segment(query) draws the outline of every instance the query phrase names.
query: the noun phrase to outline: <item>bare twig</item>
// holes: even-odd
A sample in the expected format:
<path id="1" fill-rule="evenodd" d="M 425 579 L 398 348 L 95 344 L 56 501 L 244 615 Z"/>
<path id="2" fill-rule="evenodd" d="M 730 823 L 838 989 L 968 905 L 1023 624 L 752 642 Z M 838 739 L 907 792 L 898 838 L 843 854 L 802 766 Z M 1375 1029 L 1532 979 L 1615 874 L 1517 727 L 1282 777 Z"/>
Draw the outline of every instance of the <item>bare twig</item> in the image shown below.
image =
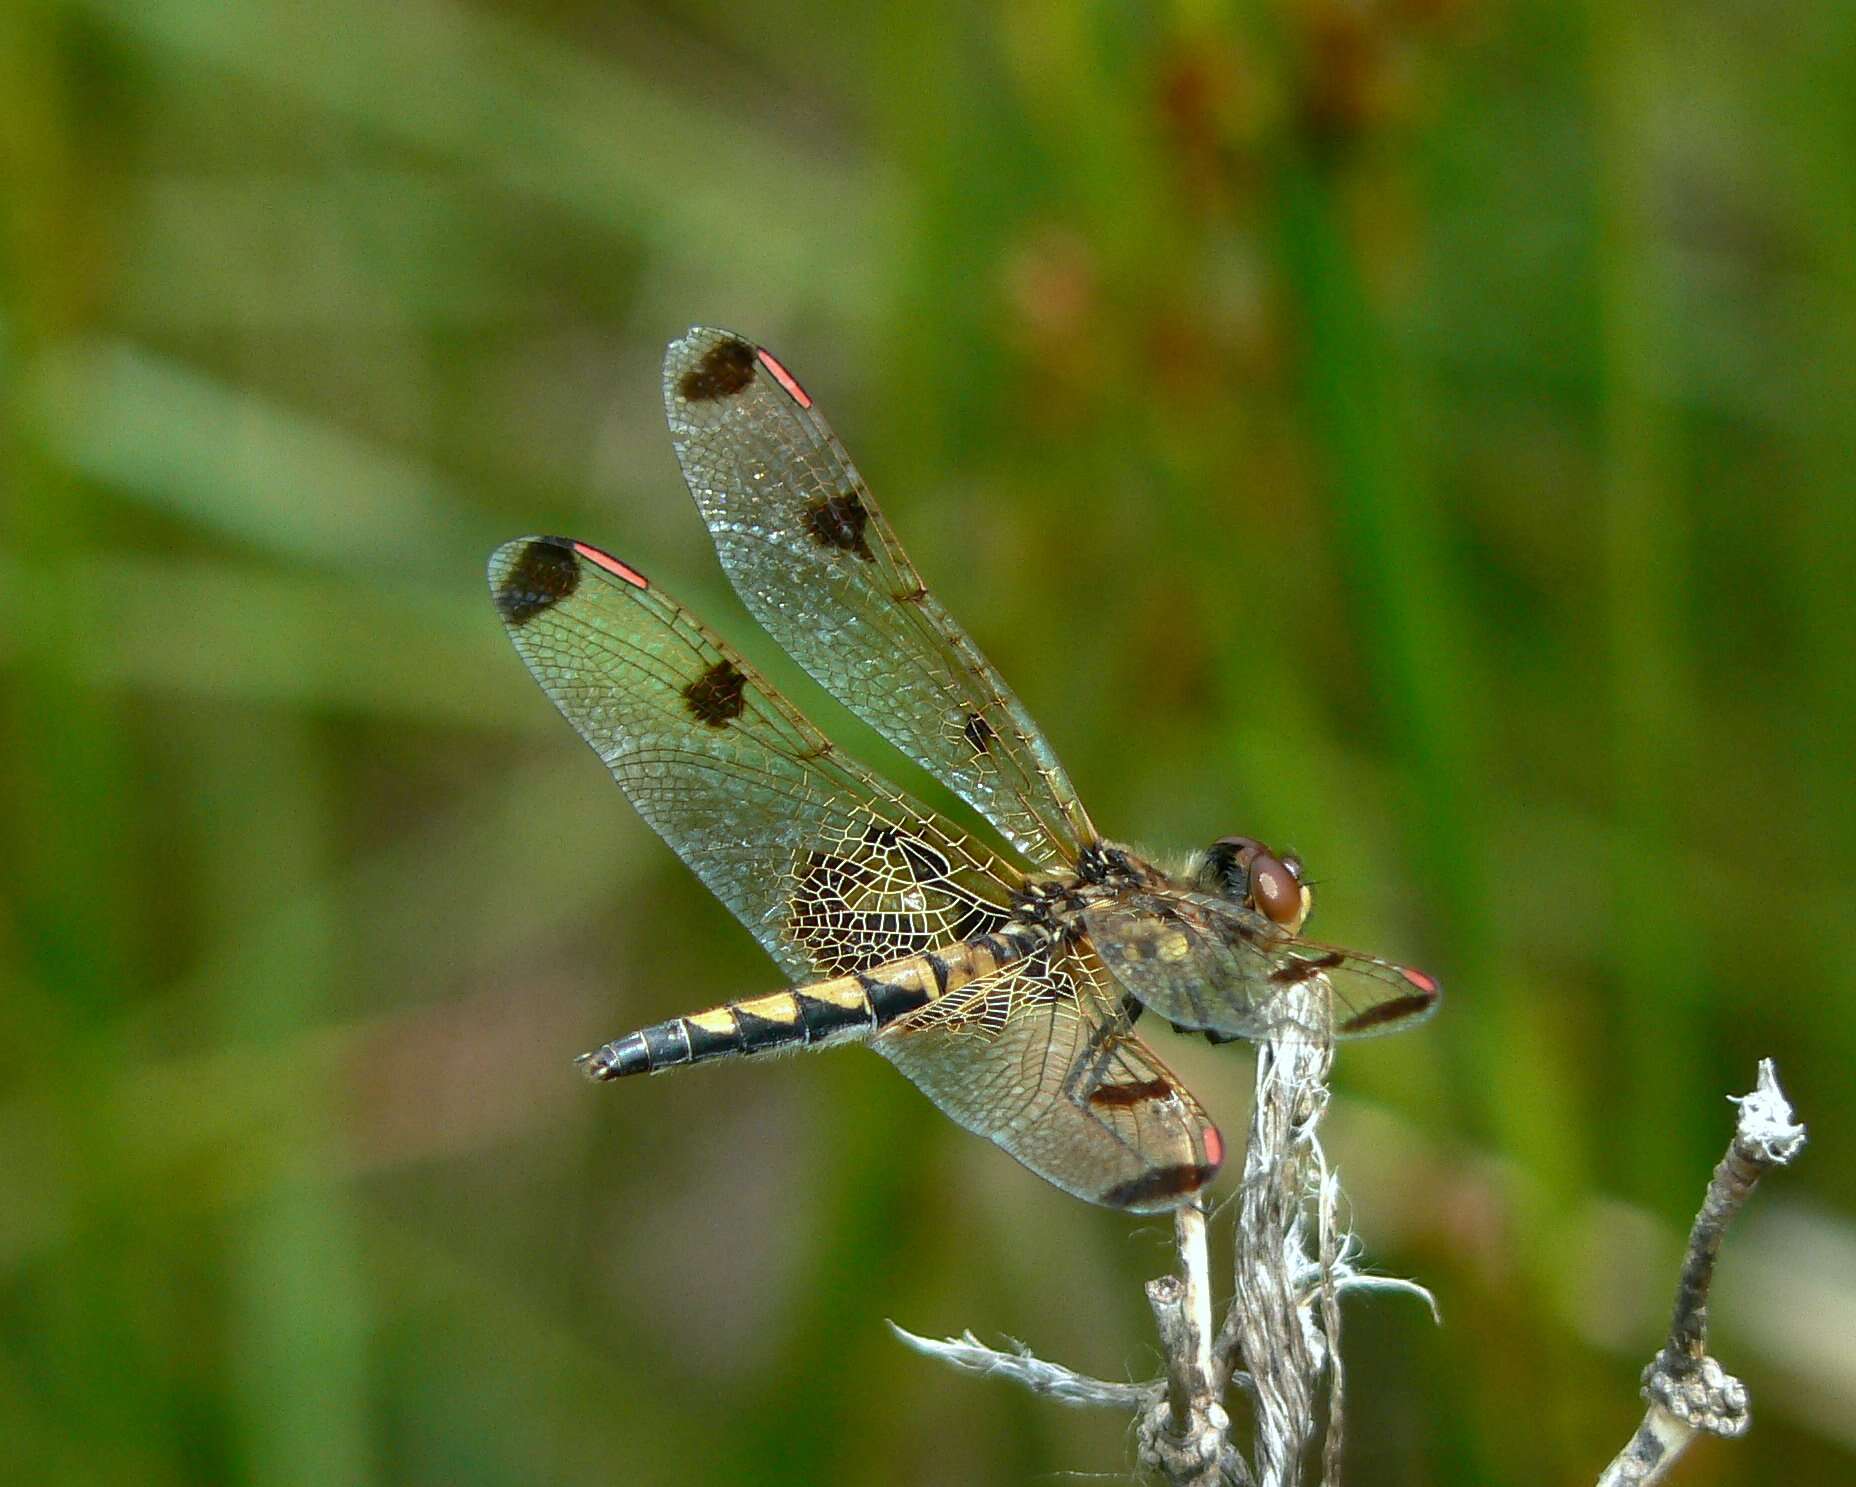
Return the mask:
<path id="1" fill-rule="evenodd" d="M 1215 1486 L 1226 1482 L 1249 1483 L 1249 1474 L 1229 1439 L 1230 1417 L 1220 1400 L 1223 1390 L 1213 1352 L 1211 1281 L 1204 1209 L 1196 1199 L 1176 1214 L 1176 1238 L 1181 1261 L 1181 1271 L 1149 1281 L 1146 1291 L 1156 1319 L 1168 1369 L 1165 1395 L 1140 1419 L 1141 1464 L 1162 1473 L 1170 1483 Z"/>
<path id="2" fill-rule="evenodd" d="M 1691 1231 L 1667 1342 L 1644 1372 L 1643 1392 L 1650 1406 L 1635 1435 L 1599 1478 L 1599 1487 L 1645 1487 L 1662 1479 L 1675 1460 L 1703 1432 L 1731 1438 L 1743 1434 L 1750 1424 L 1749 1400 L 1744 1386 L 1707 1354 L 1707 1302 L 1715 1263 L 1726 1227 L 1768 1169 L 1789 1164 L 1804 1144 L 1805 1134 L 1777 1082 L 1771 1059 L 1760 1061 L 1756 1090 L 1734 1101 L 1739 1107 L 1735 1134 L 1713 1177 Z"/>

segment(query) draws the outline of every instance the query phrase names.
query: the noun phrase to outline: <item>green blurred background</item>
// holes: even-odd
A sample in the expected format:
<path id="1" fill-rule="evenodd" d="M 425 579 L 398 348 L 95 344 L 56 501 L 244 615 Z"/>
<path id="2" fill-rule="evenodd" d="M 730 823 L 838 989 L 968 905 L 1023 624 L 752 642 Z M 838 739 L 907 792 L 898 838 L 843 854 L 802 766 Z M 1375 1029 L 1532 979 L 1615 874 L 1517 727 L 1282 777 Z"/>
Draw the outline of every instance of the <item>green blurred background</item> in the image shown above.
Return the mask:
<path id="1" fill-rule="evenodd" d="M 25 1483 L 1025 1483 L 1129 1467 L 1127 1426 L 942 1371 L 900 1348 L 882 1324 L 1010 1336 L 1111 1378 L 1155 1370 L 1141 1281 L 1168 1264 L 1168 1226 L 1085 1209 L 947 1124 L 883 1062 L 857 1051 L 590 1090 L 570 1056 L 637 1024 L 776 984 L 757 948 L 642 825 L 522 671 L 483 591 L 486 552 L 522 532 L 567 531 L 635 560 L 786 679 L 721 579 L 663 431 L 657 360 L 690 322 L 728 325 L 775 346 L 831 415 L 929 577 L 1043 722 L 1105 832 L 1171 850 L 1239 830 L 1298 848 L 1323 884 L 1317 932 L 1435 969 L 1449 996 L 1425 1030 L 1344 1050 L 1328 1136 L 1372 1264 L 1435 1288 L 1445 1325 L 1396 1298 L 1348 1306 L 1353 1483 L 1589 1482 L 1635 1424 L 1637 1376 L 1665 1325 L 1680 1240 L 1760 1055 L 1772 1055 L 1813 1136 L 1730 1239 L 1716 1297 L 1716 1352 L 1753 1390 L 1752 1436 L 1694 1452 L 1681 1481 L 1843 1481 L 1856 1453 L 1856 1201 L 1851 1191 L 1852 555 L 1856 553 L 1856 14 L 1836 3 L 1560 5 L 1534 0 L 968 6 L 141 0 L 16 0 L 0 9 L 0 710 L 0 1479 Z M 1246 1118 L 1249 1055 L 1155 1036 L 1233 1135 Z"/>

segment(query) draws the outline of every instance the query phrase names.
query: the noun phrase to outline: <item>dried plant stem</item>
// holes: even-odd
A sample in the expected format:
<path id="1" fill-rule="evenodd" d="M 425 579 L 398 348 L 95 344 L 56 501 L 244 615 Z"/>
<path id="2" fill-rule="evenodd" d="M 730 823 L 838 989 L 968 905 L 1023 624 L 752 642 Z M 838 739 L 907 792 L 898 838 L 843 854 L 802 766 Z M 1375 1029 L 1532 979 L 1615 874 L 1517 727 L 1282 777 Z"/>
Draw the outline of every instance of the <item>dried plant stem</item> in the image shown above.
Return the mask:
<path id="1" fill-rule="evenodd" d="M 1176 1237 L 1181 1271 L 1151 1280 L 1146 1287 L 1167 1362 L 1166 1390 L 1140 1421 L 1141 1462 L 1176 1484 L 1249 1483 L 1249 1474 L 1229 1440 L 1230 1418 L 1221 1401 L 1224 1386 L 1214 1359 L 1211 1284 L 1205 1213 L 1196 1199 L 1176 1214 Z"/>
<path id="2" fill-rule="evenodd" d="M 1179 1209 L 1174 1220 L 1179 1268 L 1146 1285 L 1166 1361 L 1164 1377 L 1140 1386 L 1091 1379 L 1038 1359 L 1014 1341 L 1006 1351 L 986 1348 L 971 1335 L 936 1342 L 896 1329 L 909 1345 L 966 1371 L 1002 1375 L 1066 1403 L 1136 1409 L 1141 1465 L 1179 1487 L 1298 1487 L 1315 1438 L 1325 1434 L 1319 1460 L 1324 1482 L 1337 1483 L 1341 1447 L 1340 1294 L 1355 1288 L 1402 1289 L 1429 1296 L 1411 1283 L 1355 1275 L 1348 1240 L 1338 1221 L 1339 1186 L 1326 1164 L 1316 1130 L 1327 1105 L 1332 1045 L 1321 1029 L 1328 1027 L 1327 985 L 1316 977 L 1294 990 L 1293 1027 L 1258 1046 L 1255 1103 L 1245 1145 L 1242 1188 L 1236 1201 L 1235 1278 L 1231 1302 L 1216 1329 L 1206 1212 L 1197 1201 Z M 1237 1445 L 1225 1399 L 1234 1385 L 1251 1398 L 1254 1415 L 1249 1460 Z M 1325 1417 L 1315 1404 L 1325 1376 L 1328 1395 Z"/>
<path id="3" fill-rule="evenodd" d="M 1256 1424 L 1252 1454 L 1260 1487 L 1294 1487 L 1317 1424 L 1314 1402 L 1323 1370 L 1338 1346 L 1338 1310 L 1320 1304 L 1332 1281 L 1320 1257 L 1334 1247 L 1321 1235 L 1314 1254 L 1309 1249 L 1308 1200 L 1319 1193 L 1326 1171 L 1316 1129 L 1327 1104 L 1333 1045 L 1326 1037 L 1301 1035 L 1266 1041 L 1258 1047 L 1255 1104 L 1247 1143 L 1236 1240 L 1234 1297 L 1220 1334 L 1218 1351 L 1228 1370 L 1242 1362 L 1250 1372 Z M 1328 1014 L 1325 983 L 1312 982 L 1296 991 L 1304 1004 L 1291 1009 L 1302 1028 L 1326 1028 Z M 1321 1227 L 1330 1209 L 1318 1203 L 1315 1223 Z"/>
<path id="4" fill-rule="evenodd" d="M 1744 1386 L 1707 1354 L 1707 1303 L 1715 1263 L 1726 1227 L 1768 1169 L 1789 1164 L 1804 1144 L 1805 1134 L 1778 1084 L 1771 1059 L 1761 1060 L 1755 1091 L 1737 1099 L 1736 1133 L 1715 1172 L 1690 1234 L 1667 1342 L 1644 1372 L 1643 1393 L 1651 1403 L 1636 1433 L 1599 1478 L 1599 1487 L 1643 1487 L 1661 1480 L 1674 1462 L 1701 1433 L 1738 1437 L 1750 1426 L 1749 1400 Z"/>
<path id="5" fill-rule="evenodd" d="M 1430 1298 L 1414 1283 L 1357 1274 L 1350 1239 L 1338 1220 L 1339 1184 L 1327 1167 L 1318 1136 L 1333 1051 L 1326 1039 L 1295 1035 L 1259 1045 L 1255 1096 L 1236 1211 L 1234 1295 L 1215 1334 L 1205 1211 L 1194 1201 L 1175 1216 L 1179 1270 L 1147 1283 L 1166 1361 L 1165 1377 L 1139 1385 L 1096 1380 L 1038 1359 L 1016 1341 L 1005 1351 L 985 1347 L 970 1333 L 936 1342 L 896 1329 L 909 1345 L 967 1371 L 1004 1376 L 1067 1404 L 1132 1409 L 1137 1416 L 1141 1465 L 1180 1487 L 1299 1487 L 1317 1435 L 1322 1483 L 1338 1484 L 1343 1424 L 1339 1297 L 1354 1289 L 1400 1289 Z M 1600 1487 L 1641 1487 L 1658 1482 L 1698 1434 L 1738 1436 L 1750 1423 L 1746 1390 L 1707 1353 L 1707 1295 L 1725 1229 L 1767 1169 L 1791 1162 L 1806 1140 L 1767 1060 L 1761 1062 L 1756 1090 L 1740 1099 L 1736 1130 L 1691 1231 L 1668 1340 L 1644 1374 L 1644 1394 L 1651 1404 L 1638 1431 L 1600 1477 Z M 1250 1397 L 1255 1418 L 1249 1459 L 1238 1449 L 1223 1400 L 1234 1385 Z M 1325 1008 L 1311 1003 L 1303 1027 L 1325 1026 Z M 1325 1431 L 1315 1401 L 1326 1375 Z M 1318 982 L 1308 995 L 1326 997 Z"/>
<path id="6" fill-rule="evenodd" d="M 954 1368 L 979 1375 L 1002 1377 L 1066 1405 L 1146 1411 L 1160 1394 L 1157 1384 L 1136 1385 L 1096 1379 L 1035 1357 L 1025 1345 L 1012 1338 L 1005 1339 L 1009 1351 L 992 1348 L 980 1342 L 969 1329 L 960 1338 L 930 1339 L 908 1331 L 891 1321 L 891 1330 L 907 1345 Z"/>
<path id="7" fill-rule="evenodd" d="M 1317 1210 L 1320 1241 L 1320 1292 L 1322 1333 L 1329 1340 L 1327 1428 L 1323 1444 L 1322 1481 L 1328 1484 L 1339 1484 L 1344 1435 L 1344 1366 L 1340 1347 L 1339 1279 L 1345 1257 L 1345 1243 L 1337 1218 L 1339 1183 L 1326 1168 L 1325 1158 L 1317 1143 L 1314 1153 L 1322 1172 Z"/>

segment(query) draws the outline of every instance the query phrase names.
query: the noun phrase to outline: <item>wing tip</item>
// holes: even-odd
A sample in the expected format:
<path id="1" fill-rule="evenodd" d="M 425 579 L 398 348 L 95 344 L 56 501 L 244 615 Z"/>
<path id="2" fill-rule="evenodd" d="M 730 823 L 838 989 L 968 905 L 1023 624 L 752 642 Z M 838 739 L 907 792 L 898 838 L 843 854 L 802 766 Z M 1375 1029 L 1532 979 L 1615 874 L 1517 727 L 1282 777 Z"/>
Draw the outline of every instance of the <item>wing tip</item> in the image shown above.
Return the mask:
<path id="1" fill-rule="evenodd" d="M 571 542 L 571 547 L 576 554 L 635 588 L 649 591 L 650 583 L 642 573 L 610 554 L 589 544 L 575 540 Z"/>
<path id="2" fill-rule="evenodd" d="M 640 590 L 649 590 L 649 582 L 641 573 L 609 554 L 586 543 L 560 536 L 538 535 L 516 539 L 499 546 L 490 556 L 487 573 L 493 601 L 506 624 L 515 629 L 577 592 L 583 575 L 582 560 Z"/>
<path id="3" fill-rule="evenodd" d="M 664 366 L 664 389 L 666 404 L 673 412 L 681 406 L 723 402 L 740 394 L 754 381 L 759 369 L 759 348 L 749 339 L 722 328 L 695 326 L 667 347 Z"/>
<path id="4" fill-rule="evenodd" d="M 667 407 L 674 413 L 694 405 L 725 403 L 747 390 L 764 370 L 785 393 L 804 410 L 813 408 L 811 396 L 775 356 L 750 338 L 720 327 L 694 326 L 667 346 L 664 368 L 664 390 Z"/>
<path id="5" fill-rule="evenodd" d="M 1215 1177 L 1222 1163 L 1214 1159 L 1201 1163 L 1189 1163 L 1150 1168 L 1139 1176 L 1105 1191 L 1099 1201 L 1105 1206 L 1135 1213 L 1154 1213 L 1171 1211 L 1190 1199 Z M 1222 1156 L 1222 1140 L 1216 1143 L 1218 1156 Z M 1211 1143 L 1208 1143 L 1207 1156 L 1212 1157 Z"/>
<path id="6" fill-rule="evenodd" d="M 1335 1034 L 1342 1037 L 1369 1036 L 1408 1029 L 1429 1020 L 1437 1011 L 1443 995 L 1441 983 L 1426 972 L 1403 966 L 1390 967 L 1413 990 L 1373 1003 L 1336 1026 Z"/>
<path id="7" fill-rule="evenodd" d="M 528 536 L 500 545 L 489 558 L 488 578 L 494 604 L 506 625 L 516 629 L 573 593 L 579 585 L 580 567 L 574 556 L 574 544 L 570 539 L 548 536 Z"/>

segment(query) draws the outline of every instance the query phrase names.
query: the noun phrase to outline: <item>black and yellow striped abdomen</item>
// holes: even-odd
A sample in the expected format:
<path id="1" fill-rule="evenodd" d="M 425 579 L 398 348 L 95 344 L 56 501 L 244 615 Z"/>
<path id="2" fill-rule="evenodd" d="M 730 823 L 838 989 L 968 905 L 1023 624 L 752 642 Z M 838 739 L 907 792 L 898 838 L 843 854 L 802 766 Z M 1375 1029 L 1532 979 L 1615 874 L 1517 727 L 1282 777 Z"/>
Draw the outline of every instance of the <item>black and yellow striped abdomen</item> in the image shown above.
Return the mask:
<path id="1" fill-rule="evenodd" d="M 878 967 L 668 1020 L 623 1036 L 576 1060 L 588 1078 L 603 1081 L 723 1057 L 862 1039 L 935 1000 L 1034 952 L 1043 941 L 1033 933 L 1008 931 L 905 957 Z"/>

